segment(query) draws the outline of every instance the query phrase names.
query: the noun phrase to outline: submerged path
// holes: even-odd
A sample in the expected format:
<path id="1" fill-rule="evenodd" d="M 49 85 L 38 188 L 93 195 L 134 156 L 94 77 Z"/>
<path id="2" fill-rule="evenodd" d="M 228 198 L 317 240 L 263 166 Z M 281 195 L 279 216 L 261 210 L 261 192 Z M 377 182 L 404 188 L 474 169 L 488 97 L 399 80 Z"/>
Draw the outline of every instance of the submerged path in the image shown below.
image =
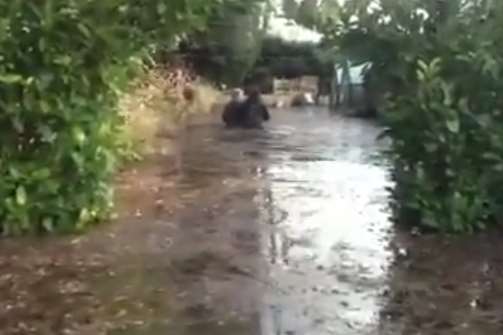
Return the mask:
<path id="1" fill-rule="evenodd" d="M 387 166 L 379 158 L 380 147 L 375 140 L 380 130 L 372 122 L 331 116 L 323 109 L 301 109 L 289 111 L 275 111 L 273 123 L 264 131 L 225 130 L 216 125 L 191 128 L 187 135 L 183 153 L 183 173 L 178 185 L 180 194 L 198 192 L 197 198 L 189 200 L 189 205 L 177 215 L 178 225 L 190 227 L 173 246 L 174 251 L 190 248 L 190 253 L 183 266 L 195 261 L 193 278 L 197 283 L 186 290 L 200 297 L 208 296 L 209 302 L 202 299 L 199 303 L 212 311 L 210 315 L 221 322 L 211 334 L 374 334 L 380 326 L 380 313 L 387 284 L 387 274 L 392 255 L 389 248 L 390 224 L 387 208 L 386 187 L 390 185 Z M 204 208 L 213 208 L 215 212 L 209 219 L 199 211 Z M 235 326 L 243 327 L 236 333 Z"/>
<path id="2" fill-rule="evenodd" d="M 417 236 L 395 230 L 390 222 L 386 188 L 390 186 L 389 168 L 378 152 L 386 145 L 375 141 L 380 129 L 373 122 L 330 115 L 320 108 L 273 111 L 273 121 L 265 131 L 225 130 L 217 121 L 191 126 L 185 134 L 180 149 L 179 172 L 173 173 L 170 159 L 159 157 L 125 173 L 119 184 L 120 216 L 116 223 L 102 226 L 84 237 L 3 240 L 0 244 L 0 334 L 83 335 L 370 335 L 432 334 L 494 335 L 503 333 L 503 246 L 500 233 L 467 237 Z"/>

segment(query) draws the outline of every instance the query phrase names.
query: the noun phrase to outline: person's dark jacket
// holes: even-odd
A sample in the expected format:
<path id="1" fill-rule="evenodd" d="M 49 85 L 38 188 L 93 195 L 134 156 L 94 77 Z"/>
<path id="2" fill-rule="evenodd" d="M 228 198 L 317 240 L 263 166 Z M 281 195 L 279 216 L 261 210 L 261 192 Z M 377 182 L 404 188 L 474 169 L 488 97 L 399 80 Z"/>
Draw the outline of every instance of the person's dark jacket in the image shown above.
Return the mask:
<path id="1" fill-rule="evenodd" d="M 224 111 L 222 115 L 222 119 L 226 126 L 230 127 L 238 125 L 237 124 L 238 110 L 243 103 L 243 102 L 232 100 L 234 101 L 231 101 L 225 106 Z"/>
<path id="2" fill-rule="evenodd" d="M 230 101 L 225 107 L 222 117 L 223 122 L 225 123 L 227 127 L 256 128 L 262 128 L 262 122 L 270 120 L 270 115 L 268 109 L 261 101 L 260 96 L 257 92 L 252 92 L 246 100 L 242 102 L 235 100 Z"/>
<path id="3" fill-rule="evenodd" d="M 266 106 L 263 104 L 258 95 L 251 95 L 245 102 L 238 106 L 236 113 L 236 122 L 237 126 L 245 128 L 261 128 L 264 121 L 270 121 L 270 114 Z"/>

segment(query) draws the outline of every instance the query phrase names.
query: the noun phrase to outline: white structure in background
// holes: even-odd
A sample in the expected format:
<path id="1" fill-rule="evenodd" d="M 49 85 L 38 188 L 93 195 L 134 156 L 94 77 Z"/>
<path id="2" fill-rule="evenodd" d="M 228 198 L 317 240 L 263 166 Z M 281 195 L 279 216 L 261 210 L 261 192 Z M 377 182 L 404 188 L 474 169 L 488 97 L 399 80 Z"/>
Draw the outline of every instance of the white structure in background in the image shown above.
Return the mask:
<path id="1" fill-rule="evenodd" d="M 272 36 L 280 37 L 284 39 L 289 41 L 310 42 L 318 42 L 322 39 L 322 35 L 314 31 L 301 26 L 297 24 L 293 20 L 285 18 L 282 9 L 282 0 L 272 0 L 276 13 L 271 18 L 269 24 L 268 34 Z"/>
<path id="2" fill-rule="evenodd" d="M 336 81 L 338 84 L 339 103 L 343 105 L 351 105 L 356 102 L 361 101 L 364 97 L 364 81 L 363 70 L 369 64 L 363 64 L 359 66 L 352 66 L 349 62 L 347 70 L 350 70 L 346 73 L 344 68 L 338 68 L 336 71 L 337 80 Z"/>
<path id="3" fill-rule="evenodd" d="M 284 18 L 277 17 L 273 17 L 271 20 L 269 29 L 268 33 L 272 36 L 277 36 L 289 41 L 293 41 L 304 42 L 308 41 L 311 42 L 318 42 L 322 39 L 322 35 L 316 32 L 298 25 L 291 20 Z"/>
<path id="4" fill-rule="evenodd" d="M 377 106 L 376 105 L 375 94 L 369 88 L 365 81 L 365 69 L 372 65 L 369 63 L 365 63 L 358 66 L 352 66 L 349 61 L 345 67 L 337 68 L 334 80 L 337 84 L 334 93 L 337 97 L 338 104 L 334 107 L 343 107 L 343 110 L 349 111 L 353 114 L 363 116 L 370 116 L 375 115 Z"/>
<path id="5" fill-rule="evenodd" d="M 357 85 L 363 85 L 364 81 L 363 71 L 367 65 L 368 66 L 370 65 L 368 64 L 363 64 L 359 66 L 349 67 L 349 76 L 348 80 L 349 80 L 348 84 Z M 343 73 L 343 69 L 338 69 L 337 71 L 337 75 L 342 85 L 343 81 L 342 79 Z"/>

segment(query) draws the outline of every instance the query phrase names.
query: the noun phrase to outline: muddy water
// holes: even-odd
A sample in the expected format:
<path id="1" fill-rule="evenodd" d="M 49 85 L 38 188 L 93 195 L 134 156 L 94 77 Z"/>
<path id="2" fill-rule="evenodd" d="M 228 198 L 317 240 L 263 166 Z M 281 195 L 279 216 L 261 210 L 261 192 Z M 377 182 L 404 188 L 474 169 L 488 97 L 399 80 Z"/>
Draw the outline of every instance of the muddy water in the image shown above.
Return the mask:
<path id="1" fill-rule="evenodd" d="M 269 130 L 282 133 L 284 137 L 280 141 L 289 145 L 272 152 L 265 176 L 265 186 L 263 190 L 265 202 L 261 203 L 266 212 L 278 213 L 271 223 L 270 231 L 263 236 L 264 254 L 269 260 L 267 271 L 269 277 L 286 290 L 282 292 L 271 291 L 265 298 L 262 319 L 263 334 L 373 334 L 377 328 L 381 304 L 380 293 L 386 286 L 386 276 L 391 256 L 388 247 L 390 223 L 386 209 L 386 189 L 389 185 L 386 166 L 377 161 L 374 155 L 379 152 L 375 140 L 379 130 L 370 123 L 354 119 L 329 118 L 318 111 L 320 115 L 297 113 L 293 119 L 294 125 Z M 269 222 L 266 214 L 259 222 Z M 274 141 L 267 141 L 268 145 L 275 146 Z"/>
<path id="2" fill-rule="evenodd" d="M 217 208 L 219 212 L 211 222 L 199 222 L 203 226 L 185 232 L 181 242 L 172 246 L 199 244 L 200 251 L 193 252 L 207 266 L 223 263 L 241 273 L 249 282 L 231 277 L 226 284 L 219 282 L 214 276 L 229 276 L 229 271 L 199 274 L 205 277 L 204 294 L 221 300 L 217 305 L 225 306 L 218 316 L 224 320 L 225 308 L 248 321 L 241 334 L 374 334 L 379 326 L 379 313 L 383 305 L 382 293 L 386 290 L 388 269 L 392 256 L 389 246 L 391 224 L 388 215 L 385 188 L 390 185 L 387 167 L 378 154 L 383 145 L 376 142 L 379 128 L 368 121 L 331 116 L 323 110 L 308 109 L 275 113 L 273 123 L 264 131 L 228 131 L 216 125 L 192 128 L 187 135 L 183 157 L 183 175 L 178 184 L 180 194 L 196 192 L 198 201 L 188 200 L 188 207 L 178 215 L 178 221 L 194 227 L 194 221 L 200 220 L 197 208 Z M 225 322 L 215 334 L 226 334 Z M 230 242 L 235 244 L 229 248 L 221 244 Z"/>
<path id="3" fill-rule="evenodd" d="M 320 109 L 273 111 L 273 122 L 263 131 L 224 130 L 217 120 L 190 127 L 183 138 L 178 164 L 161 155 L 124 173 L 119 182 L 119 217 L 114 224 L 103 225 L 84 236 L 4 240 L 0 244 L 0 335 L 42 334 L 91 335 L 323 335 L 327 334 L 356 335 L 378 334 L 494 335 L 503 333 L 503 248 L 501 232 L 463 237 L 423 236 L 395 229 L 390 222 L 385 189 L 390 185 L 387 163 L 377 153 L 387 145 L 374 140 L 380 129 L 373 122 L 332 116 Z"/>
<path id="4" fill-rule="evenodd" d="M 499 334 L 503 332 L 502 302 L 503 290 L 503 259 L 500 233 L 466 238 L 419 236 L 394 229 L 390 221 L 386 189 L 390 186 L 389 167 L 379 153 L 387 144 L 375 141 L 380 129 L 370 121 L 331 116 L 322 110 L 307 109 L 275 112 L 272 124 L 264 131 L 228 131 L 216 124 L 194 127 L 188 131 L 182 156 L 183 168 L 176 190 L 185 205 L 175 216 L 179 232 L 170 253 L 175 260 L 174 273 L 180 275 L 179 290 L 186 293 L 175 303 L 182 312 L 174 314 L 177 334 L 321 335 L 326 334 L 356 335 L 377 334 L 389 335 L 408 334 Z"/>

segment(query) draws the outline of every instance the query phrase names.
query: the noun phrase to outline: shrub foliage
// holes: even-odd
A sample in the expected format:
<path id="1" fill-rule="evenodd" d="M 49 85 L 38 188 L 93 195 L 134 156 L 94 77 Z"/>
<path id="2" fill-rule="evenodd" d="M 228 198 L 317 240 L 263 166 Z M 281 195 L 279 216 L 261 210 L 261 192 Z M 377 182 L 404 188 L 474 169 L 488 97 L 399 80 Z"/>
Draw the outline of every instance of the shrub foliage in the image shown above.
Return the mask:
<path id="1" fill-rule="evenodd" d="M 503 17 L 503 2 L 487 0 L 412 0 L 408 1 L 390 0 L 354 0 L 341 7 L 331 0 L 325 0 L 323 4 L 331 6 L 332 11 L 325 11 L 324 31 L 348 58 L 357 62 L 368 62 L 372 64 L 367 73 L 371 85 L 387 98 L 384 115 L 387 132 L 393 141 L 390 152 L 395 168 L 392 175 L 397 185 L 392 192 L 395 207 L 400 221 L 447 232 L 470 232 L 503 220 L 503 198 L 499 190 L 503 185 L 503 99 L 501 94 L 503 87 L 503 60 L 501 52 L 503 45 L 503 32 L 501 24 Z"/>
<path id="2" fill-rule="evenodd" d="M 116 109 L 118 92 L 131 77 L 135 57 L 140 56 L 148 47 L 171 40 L 178 34 L 203 25 L 210 7 L 222 3 L 204 0 L 154 0 L 147 2 L 131 0 L 46 0 L 38 1 L 11 0 L 0 2 L 0 228 L 4 236 L 29 233 L 78 231 L 99 220 L 106 218 L 112 206 L 111 180 L 119 157 L 118 128 L 120 121 Z"/>

